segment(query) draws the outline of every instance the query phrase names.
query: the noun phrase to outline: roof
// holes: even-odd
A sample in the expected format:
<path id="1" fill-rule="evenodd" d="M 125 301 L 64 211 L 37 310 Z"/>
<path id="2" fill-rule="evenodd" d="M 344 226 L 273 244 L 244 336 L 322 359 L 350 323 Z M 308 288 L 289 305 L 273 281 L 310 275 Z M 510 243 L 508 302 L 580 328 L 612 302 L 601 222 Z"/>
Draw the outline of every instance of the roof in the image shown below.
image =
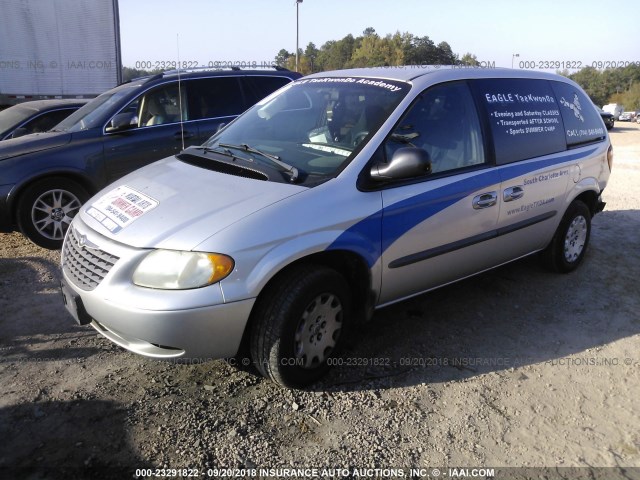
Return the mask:
<path id="1" fill-rule="evenodd" d="M 303 75 L 290 70 L 278 67 L 259 69 L 227 68 L 222 69 L 218 68 L 198 67 L 193 69 L 175 70 L 170 70 L 151 75 L 134 78 L 129 81 L 122 84 L 123 85 L 130 83 L 137 85 L 148 83 L 154 81 L 175 78 L 179 76 L 184 79 L 217 77 L 222 76 L 270 76 L 287 77 L 295 80 Z"/>
<path id="2" fill-rule="evenodd" d="M 500 68 L 484 68 L 461 66 L 427 65 L 407 65 L 403 66 L 377 67 L 327 71 L 307 76 L 306 78 L 335 77 L 366 77 L 412 82 L 418 79 L 428 77 L 430 81 L 436 82 L 476 78 L 532 78 L 554 80 L 562 79 L 569 80 L 556 74 L 527 70 Z"/>
<path id="3" fill-rule="evenodd" d="M 92 99 L 48 99 L 44 100 L 39 100 L 23 102 L 13 106 L 31 110 L 36 112 L 65 107 L 82 106 Z"/>

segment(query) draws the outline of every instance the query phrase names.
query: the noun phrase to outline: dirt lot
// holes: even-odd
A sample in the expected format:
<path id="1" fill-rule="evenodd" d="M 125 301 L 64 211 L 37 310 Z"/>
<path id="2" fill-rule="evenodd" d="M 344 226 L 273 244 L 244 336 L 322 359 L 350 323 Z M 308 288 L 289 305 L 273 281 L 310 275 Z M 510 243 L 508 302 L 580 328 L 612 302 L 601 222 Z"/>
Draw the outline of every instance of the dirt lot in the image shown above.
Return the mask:
<path id="1" fill-rule="evenodd" d="M 570 276 L 546 273 L 533 257 L 381 311 L 359 333 L 347 356 L 357 359 L 390 358 L 392 367 L 341 365 L 314 391 L 289 391 L 219 361 L 198 365 L 177 365 L 147 360 L 116 347 L 87 327 L 75 326 L 64 309 L 58 289 L 59 253 L 38 249 L 16 234 L 0 235 L 0 478 L 132 478 L 140 468 L 192 468 L 206 478 L 208 468 L 349 468 L 383 468 L 416 467 L 559 467 L 565 478 L 589 478 L 587 469 L 566 470 L 562 467 L 618 467 L 595 471 L 595 478 L 640 478 L 640 253 L 640 124 L 617 123 L 611 135 L 615 150 L 614 170 L 606 195 L 607 209 L 594 219 L 591 244 L 585 264 Z M 549 472 L 516 470 L 525 478 Z"/>

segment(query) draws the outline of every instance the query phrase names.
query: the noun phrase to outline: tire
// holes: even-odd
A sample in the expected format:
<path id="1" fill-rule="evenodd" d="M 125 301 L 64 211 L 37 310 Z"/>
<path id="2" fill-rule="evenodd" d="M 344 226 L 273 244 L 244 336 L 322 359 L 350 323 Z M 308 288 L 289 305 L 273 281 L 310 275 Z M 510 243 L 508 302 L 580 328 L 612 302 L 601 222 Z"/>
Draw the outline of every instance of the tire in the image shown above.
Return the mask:
<path id="1" fill-rule="evenodd" d="M 330 368 L 330 360 L 340 353 L 341 348 L 347 335 L 352 316 L 351 295 L 348 284 L 338 272 L 322 266 L 302 265 L 294 267 L 275 280 L 261 295 L 252 316 L 250 344 L 251 355 L 257 368 L 262 375 L 283 386 L 290 387 L 305 387 L 319 380 Z"/>
<path id="2" fill-rule="evenodd" d="M 591 228 L 591 212 L 585 203 L 576 199 L 569 206 L 550 244 L 543 252 L 543 258 L 546 267 L 553 271 L 563 273 L 567 273 L 576 269 L 582 262 L 589 243 Z"/>
<path id="3" fill-rule="evenodd" d="M 88 200 L 89 194 L 81 185 L 69 179 L 60 177 L 53 177 L 38 181 L 29 186 L 20 196 L 17 206 L 16 217 L 19 229 L 27 238 L 37 245 L 49 249 L 57 249 L 61 248 L 66 231 L 72 219 L 79 211 L 82 204 Z"/>

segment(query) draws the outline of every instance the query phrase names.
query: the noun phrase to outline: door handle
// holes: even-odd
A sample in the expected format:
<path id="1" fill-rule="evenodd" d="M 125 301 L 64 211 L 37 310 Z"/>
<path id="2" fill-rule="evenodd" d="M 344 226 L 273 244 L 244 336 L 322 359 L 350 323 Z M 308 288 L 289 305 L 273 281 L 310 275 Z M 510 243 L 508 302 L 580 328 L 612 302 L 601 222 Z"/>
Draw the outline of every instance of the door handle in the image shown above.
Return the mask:
<path id="1" fill-rule="evenodd" d="M 514 186 L 508 188 L 504 190 L 503 195 L 503 201 L 507 202 L 516 200 L 524 196 L 524 191 L 523 186 Z"/>
<path id="2" fill-rule="evenodd" d="M 186 141 L 186 139 L 190 139 L 194 137 L 194 134 L 188 131 L 183 131 L 185 132 L 177 132 L 174 134 L 174 138 L 177 140 L 181 140 L 183 137 Z"/>
<path id="3" fill-rule="evenodd" d="M 497 192 L 487 192 L 474 197 L 472 204 L 474 209 L 480 209 L 487 208 L 493 206 L 497 203 L 498 196 Z"/>

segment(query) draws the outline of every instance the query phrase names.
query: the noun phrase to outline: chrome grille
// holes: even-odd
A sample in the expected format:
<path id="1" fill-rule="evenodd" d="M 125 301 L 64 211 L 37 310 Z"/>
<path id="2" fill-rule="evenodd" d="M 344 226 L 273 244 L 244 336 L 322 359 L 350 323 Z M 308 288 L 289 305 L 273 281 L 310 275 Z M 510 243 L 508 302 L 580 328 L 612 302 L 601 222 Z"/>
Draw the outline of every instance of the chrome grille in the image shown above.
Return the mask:
<path id="1" fill-rule="evenodd" d="M 87 247 L 84 243 L 80 241 L 80 237 L 77 233 L 74 228 L 70 228 L 64 244 L 62 256 L 62 262 L 63 270 L 76 286 L 84 290 L 89 291 L 95 289 L 104 278 L 113 266 L 120 258 L 97 248 Z"/>

